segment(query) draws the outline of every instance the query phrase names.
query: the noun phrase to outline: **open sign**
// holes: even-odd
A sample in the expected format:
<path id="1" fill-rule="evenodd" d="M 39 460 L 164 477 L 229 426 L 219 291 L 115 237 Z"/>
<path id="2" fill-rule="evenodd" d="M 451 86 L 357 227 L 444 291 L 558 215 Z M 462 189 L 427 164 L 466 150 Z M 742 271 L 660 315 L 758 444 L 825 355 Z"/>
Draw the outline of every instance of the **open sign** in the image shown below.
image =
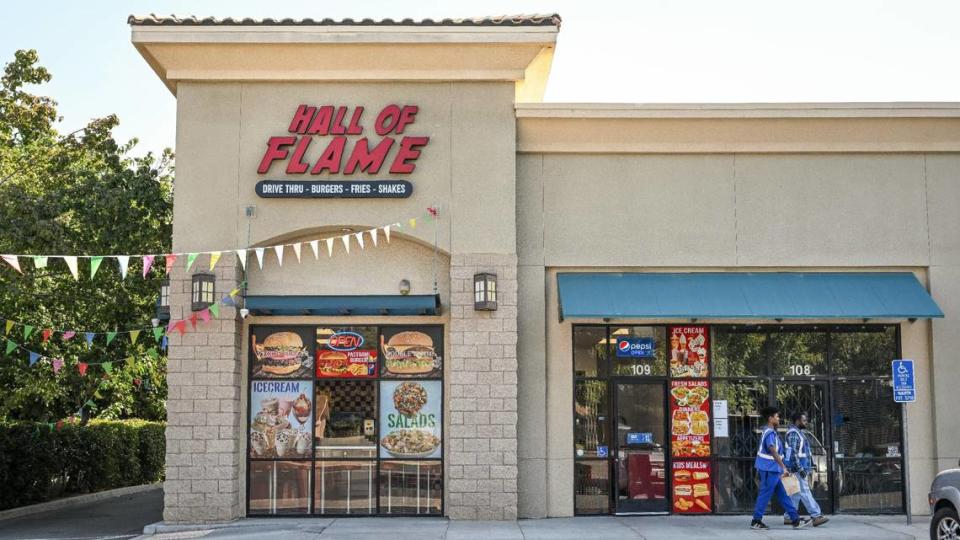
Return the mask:
<path id="1" fill-rule="evenodd" d="M 643 337 L 621 337 L 617 338 L 616 349 L 616 356 L 630 358 L 650 358 L 655 356 L 655 343 L 653 338 Z"/>
<path id="2" fill-rule="evenodd" d="M 339 351 L 349 351 L 354 350 L 363 345 L 364 339 L 360 334 L 353 332 L 338 332 L 330 335 L 328 342 L 328 348 Z"/>

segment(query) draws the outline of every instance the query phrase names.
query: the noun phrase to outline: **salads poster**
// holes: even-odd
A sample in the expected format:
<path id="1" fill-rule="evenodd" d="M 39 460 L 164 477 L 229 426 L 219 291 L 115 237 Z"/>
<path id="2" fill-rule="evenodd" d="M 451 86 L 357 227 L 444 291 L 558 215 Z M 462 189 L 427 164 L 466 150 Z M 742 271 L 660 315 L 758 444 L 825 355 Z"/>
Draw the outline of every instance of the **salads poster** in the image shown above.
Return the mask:
<path id="1" fill-rule="evenodd" d="M 709 335 L 707 326 L 677 326 L 669 328 L 671 349 L 670 362 L 671 377 L 705 378 L 709 376 Z"/>
<path id="2" fill-rule="evenodd" d="M 441 454 L 442 404 L 442 381 L 380 381 L 380 427 L 379 434 L 380 458 L 439 458 Z"/>
<path id="3" fill-rule="evenodd" d="M 709 412 L 710 408 L 710 399 L 709 382 L 700 380 L 672 380 L 670 385 L 671 439 L 672 457 L 697 457 L 704 458 L 710 456 L 710 432 L 709 428 L 710 420 Z"/>
<path id="4" fill-rule="evenodd" d="M 256 378 L 307 378 L 312 376 L 313 354 L 315 339 L 314 327 L 305 328 L 299 327 L 253 327 L 251 331 L 250 355 L 251 361 L 251 377 Z"/>
<path id="5" fill-rule="evenodd" d="M 251 420 L 249 436 L 250 456 L 254 458 L 306 458 L 312 455 L 313 433 L 313 383 L 309 381 L 251 381 Z"/>

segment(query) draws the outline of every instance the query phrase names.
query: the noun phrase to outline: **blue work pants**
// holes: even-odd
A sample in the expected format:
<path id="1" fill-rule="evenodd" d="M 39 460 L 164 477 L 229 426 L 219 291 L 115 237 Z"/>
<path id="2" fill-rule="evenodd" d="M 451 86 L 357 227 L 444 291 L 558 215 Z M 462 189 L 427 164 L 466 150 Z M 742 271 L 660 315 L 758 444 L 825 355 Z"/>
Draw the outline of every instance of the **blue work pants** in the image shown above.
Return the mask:
<path id="1" fill-rule="evenodd" d="M 787 512 L 791 520 L 797 520 L 799 518 L 796 508 L 787 494 L 780 479 L 781 473 L 777 472 L 763 471 L 758 471 L 760 481 L 758 498 L 757 499 L 753 516 L 753 520 L 762 520 L 765 510 L 773 495 L 776 494 L 777 498 L 781 505 Z"/>

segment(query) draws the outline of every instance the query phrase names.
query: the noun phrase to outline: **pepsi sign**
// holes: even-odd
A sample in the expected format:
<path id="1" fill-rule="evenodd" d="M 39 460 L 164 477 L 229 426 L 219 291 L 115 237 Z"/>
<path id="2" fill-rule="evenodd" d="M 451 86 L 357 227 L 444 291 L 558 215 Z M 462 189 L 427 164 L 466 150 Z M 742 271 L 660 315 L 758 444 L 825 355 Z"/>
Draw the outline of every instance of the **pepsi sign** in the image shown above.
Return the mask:
<path id="1" fill-rule="evenodd" d="M 655 343 L 654 338 L 648 337 L 618 337 L 616 344 L 616 356 L 622 358 L 651 358 L 655 356 Z"/>
<path id="2" fill-rule="evenodd" d="M 328 342 L 328 348 L 338 351 L 349 351 L 354 350 L 363 345 L 364 339 L 360 334 L 353 332 L 338 332 L 330 335 Z"/>

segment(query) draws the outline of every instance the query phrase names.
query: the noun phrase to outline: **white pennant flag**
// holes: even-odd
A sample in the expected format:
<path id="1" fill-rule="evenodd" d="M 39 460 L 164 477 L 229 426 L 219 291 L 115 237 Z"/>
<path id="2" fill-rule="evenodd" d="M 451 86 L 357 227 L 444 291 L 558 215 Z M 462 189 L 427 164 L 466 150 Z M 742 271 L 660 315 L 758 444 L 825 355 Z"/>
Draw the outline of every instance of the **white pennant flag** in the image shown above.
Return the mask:
<path id="1" fill-rule="evenodd" d="M 79 279 L 78 275 L 77 256 L 64 256 L 63 258 L 75 280 Z"/>
<path id="2" fill-rule="evenodd" d="M 273 247 L 277 255 L 278 261 L 279 266 L 282 266 L 283 254 L 283 250 L 284 246 L 282 245 L 278 245 Z"/>
<path id="3" fill-rule="evenodd" d="M 23 274 L 19 264 L 18 255 L 0 255 L 0 257 L 19 273 Z"/>
<path id="4" fill-rule="evenodd" d="M 342 236 L 341 237 L 342 243 L 343 243 L 347 253 L 349 254 L 350 248 L 349 239 L 349 235 L 344 235 Z"/>
<path id="5" fill-rule="evenodd" d="M 390 243 L 390 231 L 391 225 L 387 225 L 383 227 L 385 237 L 388 243 Z"/>
<path id="6" fill-rule="evenodd" d="M 255 253 L 258 261 L 259 267 L 262 271 L 263 265 L 264 252 L 265 248 L 255 248 Z"/>
<path id="7" fill-rule="evenodd" d="M 330 257 L 332 257 L 333 246 L 334 242 L 334 238 L 328 238 L 327 240 L 326 238 L 326 244 L 329 258 Z"/>
<path id="8" fill-rule="evenodd" d="M 360 245 L 361 249 L 364 249 L 363 231 L 362 231 L 360 232 L 359 232 L 354 235 L 357 239 L 359 245 Z"/>
<path id="9" fill-rule="evenodd" d="M 377 233 L 378 229 L 374 228 L 369 230 L 373 244 L 376 248 L 377 244 Z"/>
<path id="10" fill-rule="evenodd" d="M 125 279 L 127 274 L 129 259 L 129 255 L 120 255 L 122 256 L 117 256 L 117 260 L 119 265 L 121 274 L 123 279 Z"/>
<path id="11" fill-rule="evenodd" d="M 318 260 L 319 256 L 318 247 L 319 240 L 314 240 L 309 242 L 310 245 L 314 253 L 316 259 Z"/>
<path id="12" fill-rule="evenodd" d="M 301 249 L 302 243 L 298 242 L 293 244 L 292 245 L 294 251 L 299 264 L 301 261 Z"/>
<path id="13" fill-rule="evenodd" d="M 239 249 L 234 251 L 237 255 L 243 270 L 245 270 L 246 266 L 247 254 L 247 249 Z"/>

